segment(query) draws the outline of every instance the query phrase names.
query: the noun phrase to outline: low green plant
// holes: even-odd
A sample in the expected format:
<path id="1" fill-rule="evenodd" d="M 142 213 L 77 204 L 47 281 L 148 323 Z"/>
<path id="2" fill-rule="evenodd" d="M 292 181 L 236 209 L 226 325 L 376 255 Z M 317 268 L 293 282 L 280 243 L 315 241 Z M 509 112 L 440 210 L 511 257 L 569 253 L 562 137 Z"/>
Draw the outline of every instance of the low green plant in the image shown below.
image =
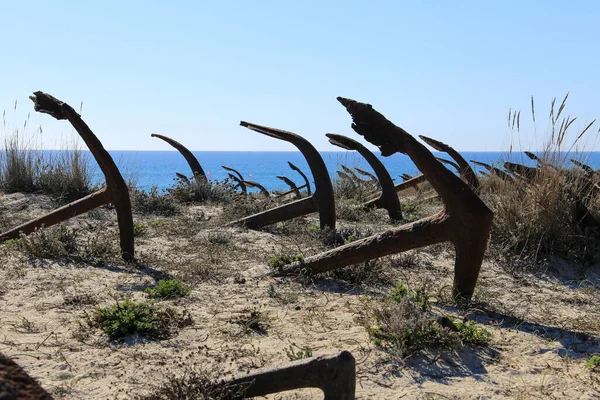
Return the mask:
<path id="1" fill-rule="evenodd" d="M 336 214 L 337 218 L 343 220 L 356 222 L 361 220 L 364 216 L 366 212 L 365 210 L 359 202 L 353 199 L 343 199 L 338 201 L 336 205 Z"/>
<path id="2" fill-rule="evenodd" d="M 171 194 L 167 192 L 160 192 L 157 186 L 152 186 L 148 192 L 139 189 L 135 187 L 130 190 L 132 205 L 133 210 L 144 215 L 152 215 L 171 216 L 179 214 L 180 210 Z"/>
<path id="3" fill-rule="evenodd" d="M 492 338 L 491 332 L 485 328 L 478 328 L 476 322 L 471 320 L 466 322 L 460 321 L 452 321 L 455 327 L 457 328 L 463 342 L 481 346 L 487 346 L 490 342 Z"/>
<path id="4" fill-rule="evenodd" d="M 415 290 L 410 290 L 406 284 L 401 281 L 397 281 L 396 286 L 392 289 L 390 299 L 394 302 L 398 303 L 402 301 L 405 297 L 408 297 L 424 311 L 430 310 L 431 306 L 429 300 L 429 296 L 424 285 L 420 287 Z"/>
<path id="5" fill-rule="evenodd" d="M 144 235 L 146 232 L 146 226 L 142 223 L 134 223 L 133 232 L 134 236 L 136 237 Z"/>
<path id="6" fill-rule="evenodd" d="M 147 288 L 143 291 L 151 298 L 160 299 L 170 299 L 187 296 L 191 293 L 191 289 L 180 281 L 173 279 L 169 280 L 159 280 L 158 284 L 151 288 Z"/>
<path id="7" fill-rule="evenodd" d="M 188 371 L 182 376 L 168 375 L 166 381 L 164 382 L 150 394 L 134 398 L 138 400 L 178 400 L 187 399 L 210 400 L 222 400 L 241 399 L 245 398 L 244 394 L 250 384 L 234 385 L 225 383 L 215 377 L 210 376 L 204 372 Z"/>
<path id="8" fill-rule="evenodd" d="M 173 196 L 178 202 L 185 203 L 201 203 L 224 204 L 230 204 L 233 200 L 235 196 L 233 185 L 228 181 L 218 182 L 220 181 L 208 181 L 201 179 L 193 179 L 187 182 L 178 178 L 176 185 L 170 189 Z"/>
<path id="9" fill-rule="evenodd" d="M 271 257 L 268 261 L 268 265 L 273 269 L 280 269 L 284 266 L 293 262 L 297 261 L 302 262 L 304 258 L 302 254 L 282 254 L 275 256 Z"/>
<path id="10" fill-rule="evenodd" d="M 298 295 L 294 293 L 282 293 L 278 291 L 274 283 L 270 283 L 267 289 L 267 295 L 271 298 L 276 300 L 283 305 L 295 303 L 298 301 Z"/>
<path id="11" fill-rule="evenodd" d="M 222 245 L 224 245 L 229 244 L 233 235 L 229 232 L 225 231 L 213 231 L 208 234 L 208 241 L 213 244 Z"/>
<path id="12" fill-rule="evenodd" d="M 242 315 L 232 320 L 232 322 L 241 326 L 244 334 L 253 332 L 261 334 L 265 334 L 267 325 L 265 315 L 261 312 L 257 310 L 249 310 Z"/>
<path id="13" fill-rule="evenodd" d="M 108 264 L 122 262 L 120 250 L 117 244 L 117 239 L 115 236 L 114 231 L 106 229 L 102 227 L 97 227 L 87 236 L 80 243 L 77 254 L 78 260 L 95 266 L 108 265 Z"/>
<path id="14" fill-rule="evenodd" d="M 297 346 L 291 345 L 290 344 L 289 348 L 285 348 L 286 354 L 290 361 L 294 361 L 313 357 L 313 351 L 311 347 L 305 346 L 301 348 Z M 296 351 L 294 347 L 296 347 Z"/>
<path id="15" fill-rule="evenodd" d="M 587 364 L 586 362 L 586 367 L 589 368 L 594 371 L 600 370 L 600 355 L 594 355 L 589 358 Z"/>
<path id="16" fill-rule="evenodd" d="M 100 307 L 95 310 L 90 325 L 101 328 L 111 339 L 118 339 L 130 334 L 138 334 L 153 339 L 166 339 L 171 337 L 184 327 L 193 324 L 191 316 L 186 312 L 180 314 L 172 307 L 162 308 L 148 303 L 126 300 L 121 303 L 108 307 Z"/>
<path id="17" fill-rule="evenodd" d="M 14 242 L 18 251 L 32 258 L 54 259 L 61 258 L 65 258 L 75 254 L 77 250 L 77 242 L 76 244 L 77 231 L 71 229 L 64 225 L 60 225 L 47 228 L 42 227 L 28 235 L 21 234 L 20 238 Z"/>
<path id="18" fill-rule="evenodd" d="M 401 302 L 388 302 L 382 307 L 375 310 L 375 316 L 376 324 L 367 327 L 367 331 L 376 346 L 380 346 L 401 357 L 405 357 L 417 354 L 425 350 L 437 348 L 456 348 L 462 343 L 458 334 L 439 325 L 434 315 L 429 312 L 424 311 L 408 297 L 402 297 Z"/>
<path id="19" fill-rule="evenodd" d="M 166 224 L 165 220 L 159 219 L 152 221 L 150 224 L 152 228 L 158 228 L 165 225 Z"/>

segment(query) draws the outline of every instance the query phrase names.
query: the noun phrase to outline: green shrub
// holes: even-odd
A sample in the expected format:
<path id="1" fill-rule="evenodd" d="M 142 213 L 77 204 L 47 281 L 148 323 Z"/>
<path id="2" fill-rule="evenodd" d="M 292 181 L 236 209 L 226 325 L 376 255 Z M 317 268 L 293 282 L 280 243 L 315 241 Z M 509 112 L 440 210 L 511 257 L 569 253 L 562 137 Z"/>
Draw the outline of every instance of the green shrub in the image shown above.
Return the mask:
<path id="1" fill-rule="evenodd" d="M 166 339 L 172 336 L 184 327 L 194 323 L 188 313 L 179 314 L 174 308 L 162 308 L 146 303 L 126 300 L 121 303 L 110 307 L 100 307 L 95 310 L 92 321 L 92 325 L 99 327 L 112 339 L 118 339 L 130 334 L 137 334 L 148 337 L 152 339 Z"/>
<path id="2" fill-rule="evenodd" d="M 592 370 L 596 370 L 600 369 L 600 355 L 593 355 L 595 356 L 591 356 L 586 364 L 586 367 L 592 369 Z"/>
<path id="3" fill-rule="evenodd" d="M 149 297 L 153 298 L 166 299 L 170 299 L 180 297 L 185 297 L 191 293 L 191 289 L 180 281 L 172 279 L 173 280 L 159 280 L 158 284 L 154 287 L 150 288 L 146 288 L 144 291 Z"/>
<path id="4" fill-rule="evenodd" d="M 170 189 L 171 193 L 176 200 L 182 203 L 201 203 L 228 204 L 232 202 L 235 195 L 233 185 L 228 181 L 221 182 L 217 181 L 209 181 L 192 179 L 188 182 L 178 179 L 176 185 Z"/>
<path id="5" fill-rule="evenodd" d="M 481 346 L 487 346 L 491 340 L 492 336 L 491 332 L 484 328 L 478 328 L 475 321 L 468 321 L 464 322 L 460 321 L 452 321 L 455 327 L 457 328 L 463 342 Z"/>
<path id="6" fill-rule="evenodd" d="M 134 223 L 133 231 L 134 237 L 143 236 L 146 232 L 146 226 L 142 223 Z"/>
<path id="7" fill-rule="evenodd" d="M 409 298 L 424 311 L 428 310 L 432 307 L 429 302 L 429 295 L 426 290 L 424 286 L 422 286 L 415 291 L 409 290 L 408 286 L 401 281 L 397 281 L 395 286 L 392 290 L 390 299 L 394 302 L 399 303 L 406 297 Z"/>
<path id="8" fill-rule="evenodd" d="M 460 346 L 460 338 L 458 334 L 439 325 L 436 318 L 432 313 L 424 311 L 408 297 L 402 297 L 399 302 L 388 302 L 382 307 L 375 310 L 375 315 L 376 324 L 367 327 L 367 331 L 375 345 L 382 347 L 401 357 L 411 356 L 428 349 L 441 348 L 454 348 Z"/>
<path id="9" fill-rule="evenodd" d="M 134 397 L 138 400 L 181 400 L 185 399 L 212 400 L 221 400 L 242 399 L 247 398 L 243 395 L 249 384 L 235 386 L 221 382 L 214 378 L 209 377 L 206 373 L 191 372 L 187 372 L 182 376 L 169 375 L 166 381 L 149 395 L 138 397 Z"/>
<path id="10" fill-rule="evenodd" d="M 171 194 L 167 193 L 160 193 L 157 186 L 152 186 L 149 192 L 138 189 L 134 187 L 131 191 L 131 197 L 133 210 L 144 215 L 152 215 L 171 216 L 179 214 L 180 210 Z"/>
<path id="11" fill-rule="evenodd" d="M 295 346 L 298 350 L 296 351 L 294 350 L 294 345 L 290 345 L 288 349 L 287 347 L 285 350 L 287 356 L 290 361 L 294 361 L 313 357 L 313 351 L 311 347 L 307 346 L 305 346 L 301 348 L 297 346 Z"/>
<path id="12" fill-rule="evenodd" d="M 70 229 L 64 225 L 59 225 L 48 228 L 41 227 L 32 233 L 28 235 L 21 234 L 20 238 L 13 242 L 16 246 L 17 250 L 32 258 L 54 259 L 67 257 L 75 254 L 77 250 L 77 245 L 76 241 L 77 231 Z"/>
<path id="13" fill-rule="evenodd" d="M 231 242 L 232 234 L 229 232 L 225 231 L 213 231 L 208 234 L 208 241 L 213 244 L 221 245 L 225 245 Z"/>
<path id="14" fill-rule="evenodd" d="M 298 261 L 302 262 L 304 258 L 302 254 L 282 254 L 269 258 L 268 265 L 273 269 L 280 269 L 286 265 L 290 264 L 290 263 Z"/>

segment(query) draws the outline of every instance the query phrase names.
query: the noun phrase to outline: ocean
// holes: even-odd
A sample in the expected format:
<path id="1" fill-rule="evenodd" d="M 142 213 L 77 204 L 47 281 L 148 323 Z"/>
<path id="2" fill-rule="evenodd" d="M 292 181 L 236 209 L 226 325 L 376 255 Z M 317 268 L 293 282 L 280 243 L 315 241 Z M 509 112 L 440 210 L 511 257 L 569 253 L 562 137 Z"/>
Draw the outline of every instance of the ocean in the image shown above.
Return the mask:
<path id="1" fill-rule="evenodd" d="M 246 180 L 256 181 L 270 190 L 286 190 L 290 188 L 276 176 L 280 175 L 288 177 L 299 186 L 305 182 L 297 172 L 290 169 L 287 163 L 289 161 L 299 167 L 309 178 L 312 186 L 313 179 L 308 165 L 300 152 L 257 152 L 200 151 L 193 152 L 211 180 L 224 180 L 229 173 L 222 166 L 230 167 L 239 171 Z M 176 171 L 190 177 L 191 172 L 185 160 L 178 151 L 109 151 L 111 155 L 119 167 L 125 179 L 135 181 L 139 189 L 148 190 L 154 186 L 163 190 L 173 185 Z M 338 176 L 336 172 L 343 165 L 352 168 L 358 168 L 373 172 L 366 161 L 357 152 L 349 151 L 347 152 L 320 152 L 332 179 Z M 467 161 L 474 160 L 500 166 L 505 161 L 518 162 L 535 167 L 535 162 L 530 160 L 523 152 L 460 152 Z M 395 154 L 389 157 L 383 157 L 376 153 L 396 183 L 402 182 L 401 174 L 416 175 L 420 173 L 407 155 Z M 594 168 L 600 168 L 600 152 L 590 152 L 576 157 Z M 99 182 L 104 180 L 90 153 L 90 161 L 94 174 L 94 181 Z M 445 153 L 434 152 L 434 155 L 449 159 L 450 157 Z"/>

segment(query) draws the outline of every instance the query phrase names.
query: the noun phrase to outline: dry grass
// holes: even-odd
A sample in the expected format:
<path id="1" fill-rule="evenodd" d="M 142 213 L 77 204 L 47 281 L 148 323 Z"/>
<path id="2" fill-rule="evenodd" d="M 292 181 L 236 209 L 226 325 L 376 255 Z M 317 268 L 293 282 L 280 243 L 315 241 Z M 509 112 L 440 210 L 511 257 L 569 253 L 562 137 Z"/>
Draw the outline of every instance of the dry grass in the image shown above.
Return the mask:
<path id="1" fill-rule="evenodd" d="M 599 180 L 595 173 L 587 174 L 570 164 L 568 160 L 581 158 L 571 150 L 593 133 L 594 120 L 574 135 L 570 131 L 576 118 L 564 116 L 567 96 L 557 109 L 554 100 L 551 106 L 549 135 L 543 151 L 538 155 L 540 159 L 537 175 L 531 180 L 521 178 L 512 183 L 504 182 L 495 177 L 485 180 L 482 196 L 495 212 L 491 244 L 509 257 L 512 265 L 522 268 L 534 267 L 556 258 L 564 259 L 587 265 L 600 262 L 600 234 L 598 227 L 586 223 L 577 212 L 576 206 L 579 202 L 587 207 L 592 218 L 598 215 L 600 202 L 599 192 L 594 190 L 594 186 Z M 509 116 L 509 125 L 519 133 L 520 127 L 520 113 L 512 112 Z M 532 116 L 535 124 L 535 110 L 532 98 Z"/>
<path id="2" fill-rule="evenodd" d="M 65 204 L 85 196 L 92 192 L 92 185 L 89 154 L 83 151 L 78 141 L 64 141 L 61 145 L 61 150 L 51 151 L 37 150 L 43 147 L 41 139 L 41 127 L 34 133 L 23 132 L 16 127 L 12 131 L 6 132 L 6 120 L 4 120 L 4 130 L 3 135 L 4 147 L 0 155 L 0 186 L 4 192 L 9 193 L 19 192 L 48 194 L 60 205 Z M 22 130 L 26 129 L 28 120 L 26 121 Z"/>

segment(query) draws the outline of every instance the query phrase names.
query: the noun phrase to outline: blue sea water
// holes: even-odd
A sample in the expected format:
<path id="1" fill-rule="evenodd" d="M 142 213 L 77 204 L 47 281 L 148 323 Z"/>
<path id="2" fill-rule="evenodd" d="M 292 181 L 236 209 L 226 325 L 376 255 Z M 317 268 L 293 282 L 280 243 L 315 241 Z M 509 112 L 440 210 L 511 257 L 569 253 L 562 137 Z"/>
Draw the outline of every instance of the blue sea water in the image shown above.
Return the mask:
<path id="1" fill-rule="evenodd" d="M 313 179 L 308 165 L 300 152 L 255 152 L 202 151 L 194 153 L 210 179 L 223 180 L 229 173 L 221 167 L 226 166 L 239 170 L 246 180 L 256 181 L 270 190 L 286 190 L 290 188 L 276 175 L 287 176 L 299 186 L 304 183 L 302 177 L 296 172 L 290 169 L 287 163 L 289 161 L 298 166 L 309 178 L 312 186 Z M 184 158 L 176 151 L 109 151 L 122 172 L 124 177 L 135 181 L 140 189 L 149 190 L 153 185 L 163 190 L 173 185 L 176 171 L 190 177 L 191 172 Z M 337 176 L 336 172 L 342 164 L 352 168 L 356 167 L 373 172 L 366 161 L 356 152 L 320 152 L 332 179 Z M 475 160 L 499 166 L 505 161 L 519 162 L 527 165 L 536 166 L 524 153 L 488 152 L 460 152 L 466 160 Z M 407 155 L 395 154 L 389 157 L 382 157 L 378 152 L 376 154 L 385 166 L 396 183 L 401 182 L 400 174 L 418 175 L 419 171 Z M 600 152 L 590 152 L 576 157 L 594 168 L 600 168 Z M 94 179 L 98 181 L 104 180 L 92 157 L 89 157 L 94 170 Z M 447 154 L 434 152 L 434 155 L 445 158 L 450 158 Z"/>

